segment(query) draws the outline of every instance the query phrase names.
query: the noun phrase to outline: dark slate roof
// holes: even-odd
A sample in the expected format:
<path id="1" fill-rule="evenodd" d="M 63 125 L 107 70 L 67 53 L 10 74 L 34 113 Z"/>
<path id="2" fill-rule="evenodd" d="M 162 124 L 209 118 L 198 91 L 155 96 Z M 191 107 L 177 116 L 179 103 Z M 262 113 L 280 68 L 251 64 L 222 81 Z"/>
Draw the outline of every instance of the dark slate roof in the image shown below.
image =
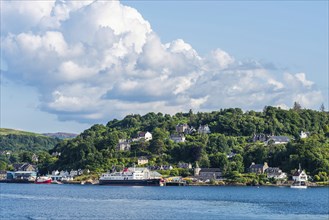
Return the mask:
<path id="1" fill-rule="evenodd" d="M 221 172 L 220 168 L 201 168 L 200 172 Z"/>
<path id="2" fill-rule="evenodd" d="M 149 159 L 145 156 L 141 156 L 137 159 L 140 160 L 146 160 Z"/>
<path id="3" fill-rule="evenodd" d="M 146 132 L 139 132 L 138 135 L 138 137 L 145 137 Z"/>
<path id="4" fill-rule="evenodd" d="M 292 175 L 295 176 L 301 176 L 299 175 L 303 172 L 299 170 L 298 170 Z"/>
<path id="5" fill-rule="evenodd" d="M 289 142 L 290 140 L 290 138 L 286 136 L 273 136 L 268 139 L 270 140 L 274 140 L 276 142 Z"/>
<path id="6" fill-rule="evenodd" d="M 283 172 L 279 169 L 281 168 L 275 167 L 270 167 L 265 170 L 266 173 L 278 173 Z"/>
<path id="7" fill-rule="evenodd" d="M 28 163 L 16 163 L 18 164 L 13 164 L 14 169 L 17 171 L 24 171 L 30 166 L 31 166 L 35 169 L 36 167 L 35 166 Z"/>
<path id="8" fill-rule="evenodd" d="M 253 164 L 248 168 L 253 168 L 262 169 L 264 166 L 264 164 Z"/>

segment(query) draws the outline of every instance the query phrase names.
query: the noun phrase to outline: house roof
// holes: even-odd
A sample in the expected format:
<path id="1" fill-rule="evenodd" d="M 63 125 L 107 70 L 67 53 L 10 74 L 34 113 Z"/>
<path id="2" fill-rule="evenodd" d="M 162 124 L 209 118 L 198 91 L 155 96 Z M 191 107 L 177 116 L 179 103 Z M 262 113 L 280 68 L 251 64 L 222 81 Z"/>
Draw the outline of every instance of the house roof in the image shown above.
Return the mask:
<path id="1" fill-rule="evenodd" d="M 17 164 L 13 164 L 14 169 L 18 171 L 19 170 L 25 170 L 30 166 L 32 166 L 34 168 L 36 167 L 28 163 L 15 163 Z"/>
<path id="2" fill-rule="evenodd" d="M 148 160 L 148 158 L 144 156 L 140 156 L 139 158 L 138 156 L 138 160 Z"/>
<path id="3" fill-rule="evenodd" d="M 201 168 L 200 172 L 221 172 L 220 168 Z"/>
<path id="4" fill-rule="evenodd" d="M 278 167 L 270 167 L 266 169 L 265 172 L 268 173 L 280 173 L 283 171 Z"/>
<path id="5" fill-rule="evenodd" d="M 271 140 L 272 140 L 276 142 L 289 142 L 290 140 L 290 138 L 286 136 L 273 136 L 268 139 Z"/>
<path id="6" fill-rule="evenodd" d="M 138 135 L 140 137 L 145 137 L 146 132 L 139 132 Z"/>
<path id="7" fill-rule="evenodd" d="M 292 175 L 295 176 L 300 176 L 300 175 L 303 171 L 298 170 Z"/>
<path id="8" fill-rule="evenodd" d="M 262 169 L 264 166 L 264 164 L 253 164 L 248 168 L 253 168 Z"/>

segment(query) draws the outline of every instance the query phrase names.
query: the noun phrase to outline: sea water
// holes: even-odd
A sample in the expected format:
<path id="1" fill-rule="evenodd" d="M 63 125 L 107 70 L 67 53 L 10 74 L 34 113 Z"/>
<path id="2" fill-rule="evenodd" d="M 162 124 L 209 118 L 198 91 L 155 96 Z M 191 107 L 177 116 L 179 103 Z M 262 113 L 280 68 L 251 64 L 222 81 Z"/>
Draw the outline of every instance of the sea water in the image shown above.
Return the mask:
<path id="1" fill-rule="evenodd" d="M 65 185 L 9 184 L 0 183 L 0 219 L 119 219 L 245 219 L 329 219 L 329 187 L 324 187 L 301 189 L 292 189 L 288 187 L 237 187 L 221 186 L 199 187 L 195 186 L 173 187 L 141 187 L 85 185 Z"/>

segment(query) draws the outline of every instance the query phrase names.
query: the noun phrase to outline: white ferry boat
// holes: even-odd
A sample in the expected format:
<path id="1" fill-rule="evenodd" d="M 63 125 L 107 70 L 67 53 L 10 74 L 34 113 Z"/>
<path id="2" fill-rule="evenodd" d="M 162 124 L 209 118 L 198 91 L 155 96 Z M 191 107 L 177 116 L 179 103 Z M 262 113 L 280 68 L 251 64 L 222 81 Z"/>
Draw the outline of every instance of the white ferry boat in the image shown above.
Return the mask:
<path id="1" fill-rule="evenodd" d="M 299 169 L 294 173 L 292 179 L 293 177 L 294 182 L 291 186 L 291 188 L 306 189 L 307 187 L 307 183 L 308 179 L 307 175 L 304 170 L 301 169 L 301 165 L 299 163 Z"/>
<path id="2" fill-rule="evenodd" d="M 128 185 L 147 186 L 160 186 L 162 182 L 162 179 L 160 174 L 156 172 L 153 172 L 146 168 L 142 168 L 130 167 L 131 168 L 126 168 L 121 172 L 103 173 L 99 180 L 99 184 L 102 185 Z"/>

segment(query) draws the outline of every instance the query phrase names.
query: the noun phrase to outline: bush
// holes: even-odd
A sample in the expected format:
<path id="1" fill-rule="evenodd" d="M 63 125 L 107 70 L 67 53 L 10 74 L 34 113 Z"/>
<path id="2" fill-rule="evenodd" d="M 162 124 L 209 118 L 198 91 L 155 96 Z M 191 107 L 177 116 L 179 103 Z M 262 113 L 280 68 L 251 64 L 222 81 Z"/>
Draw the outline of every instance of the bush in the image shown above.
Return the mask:
<path id="1" fill-rule="evenodd" d="M 178 176 L 179 174 L 179 170 L 177 168 L 173 168 L 175 169 L 170 170 L 170 175 L 173 176 Z"/>

